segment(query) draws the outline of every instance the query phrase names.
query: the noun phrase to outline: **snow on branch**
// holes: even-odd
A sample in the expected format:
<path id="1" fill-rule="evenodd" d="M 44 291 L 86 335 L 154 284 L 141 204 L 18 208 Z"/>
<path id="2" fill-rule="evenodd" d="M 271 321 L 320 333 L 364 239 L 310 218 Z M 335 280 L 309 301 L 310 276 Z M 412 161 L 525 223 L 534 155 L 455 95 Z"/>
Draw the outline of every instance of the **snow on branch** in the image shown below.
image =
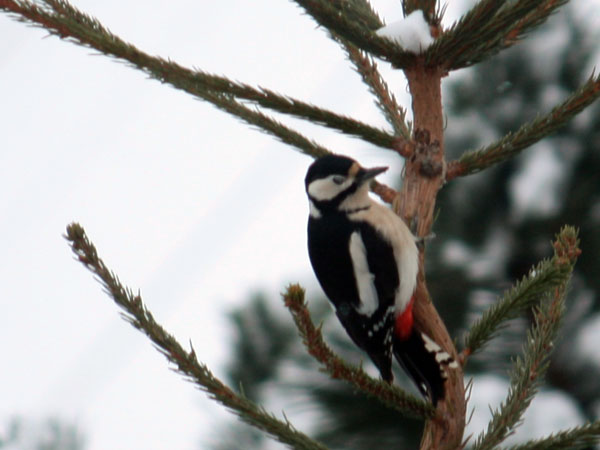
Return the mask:
<path id="1" fill-rule="evenodd" d="M 425 19 L 422 10 L 416 10 L 404 18 L 383 27 L 376 31 L 377 35 L 388 39 L 398 44 L 407 51 L 418 54 L 423 52 L 433 43 L 434 39 L 431 35 L 429 25 Z"/>

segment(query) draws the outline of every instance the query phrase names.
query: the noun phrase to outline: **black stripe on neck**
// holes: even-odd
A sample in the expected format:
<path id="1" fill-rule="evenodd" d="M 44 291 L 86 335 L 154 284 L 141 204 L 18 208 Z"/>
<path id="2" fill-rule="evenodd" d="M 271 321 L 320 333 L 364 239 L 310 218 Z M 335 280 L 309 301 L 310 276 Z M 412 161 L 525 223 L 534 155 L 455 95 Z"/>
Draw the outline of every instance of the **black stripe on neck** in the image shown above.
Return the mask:
<path id="1" fill-rule="evenodd" d="M 344 213 L 349 214 L 358 213 L 356 212 L 364 211 L 368 210 L 370 208 L 370 205 L 353 209 L 343 210 Z"/>

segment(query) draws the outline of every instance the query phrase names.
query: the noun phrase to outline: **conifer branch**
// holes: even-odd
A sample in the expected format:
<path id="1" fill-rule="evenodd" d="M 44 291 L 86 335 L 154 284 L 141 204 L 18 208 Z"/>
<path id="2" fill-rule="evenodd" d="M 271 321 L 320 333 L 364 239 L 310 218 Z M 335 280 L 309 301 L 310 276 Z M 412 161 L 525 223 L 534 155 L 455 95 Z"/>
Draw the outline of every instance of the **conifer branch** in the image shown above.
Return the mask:
<path id="1" fill-rule="evenodd" d="M 401 69 L 413 66 L 416 61 L 416 55 L 405 50 L 399 45 L 390 40 L 379 37 L 374 32 L 383 25 L 380 19 L 375 15 L 369 13 L 370 7 L 358 7 L 357 5 L 367 3 L 360 0 L 347 1 L 343 0 L 293 0 L 300 6 L 319 24 L 334 34 L 350 42 L 358 48 L 389 62 L 395 67 Z"/>
<path id="2" fill-rule="evenodd" d="M 526 310 L 537 304 L 545 293 L 563 283 L 568 279 L 570 272 L 568 267 L 557 266 L 550 260 L 545 260 L 540 263 L 526 276 L 485 312 L 470 329 L 468 334 L 464 339 L 464 347 L 463 354 L 467 357 L 478 351 L 488 342 L 495 337 L 498 332 L 502 330 L 506 322 L 519 316 Z"/>
<path id="3" fill-rule="evenodd" d="M 341 115 L 296 99 L 286 96 L 282 96 L 264 88 L 257 90 L 245 85 L 239 85 L 236 92 L 231 93 L 237 97 L 255 102 L 261 106 L 302 119 L 308 120 L 358 138 L 377 146 L 388 149 L 394 149 L 396 137 L 381 129 L 371 126 L 347 116 Z"/>
<path id="4" fill-rule="evenodd" d="M 273 118 L 258 111 L 250 108 L 227 96 L 205 92 L 205 96 L 207 100 L 217 107 L 235 116 L 251 125 L 256 126 L 258 130 L 270 134 L 281 141 L 299 150 L 303 153 L 316 158 L 317 158 L 333 152 L 317 143 L 313 140 L 277 121 Z"/>
<path id="5" fill-rule="evenodd" d="M 523 0 L 516 2 L 511 2 L 492 0 L 483 0 L 478 3 L 448 30 L 441 35 L 426 51 L 426 61 L 428 65 L 440 65 L 448 70 L 454 70 L 470 66 L 487 58 L 515 44 L 528 32 L 545 21 L 555 11 L 569 0 Z"/>
<path id="6" fill-rule="evenodd" d="M 600 76 L 592 75 L 585 84 L 549 113 L 521 126 L 518 131 L 506 135 L 499 141 L 481 149 L 464 153 L 458 160 L 448 163 L 447 180 L 476 173 L 493 165 L 504 161 L 516 155 L 528 147 L 539 141 L 555 131 L 600 97 Z"/>
<path id="7" fill-rule="evenodd" d="M 383 22 L 370 3 L 369 0 L 347 0 L 337 3 L 342 6 L 350 19 L 363 24 L 364 28 L 371 30 L 375 30 L 383 26 Z"/>
<path id="8" fill-rule="evenodd" d="M 559 8 L 566 4 L 571 0 L 545 0 L 536 8 L 516 23 L 506 34 L 502 43 L 503 48 L 506 48 L 519 42 L 525 35 L 536 27 L 542 24 Z"/>
<path id="9" fill-rule="evenodd" d="M 474 45 L 477 33 L 486 27 L 493 19 L 495 15 L 504 3 L 496 0 L 482 0 L 478 2 L 466 13 L 437 39 L 425 52 L 428 64 L 442 63 L 446 66 L 452 67 L 452 62 L 460 51 Z"/>
<path id="10" fill-rule="evenodd" d="M 528 441 L 522 444 L 509 447 L 507 450 L 574 450 L 591 448 L 600 442 L 600 420 L 577 427 L 556 433 L 552 433 L 550 436 L 540 439 Z"/>
<path id="11" fill-rule="evenodd" d="M 536 394 L 549 364 L 550 355 L 553 349 L 553 342 L 557 337 L 565 307 L 565 296 L 568 279 L 560 285 L 550 289 L 545 293 L 546 301 L 542 301 L 534 308 L 534 323 L 528 334 L 526 343 L 523 350 L 523 357 L 515 360 L 511 373 L 511 385 L 506 399 L 497 410 L 492 411 L 492 418 L 486 431 L 480 434 L 473 448 L 475 450 L 490 450 L 497 447 L 501 442 L 519 426 L 522 421 L 522 416 Z M 555 253 L 553 263 L 558 266 L 566 266 L 572 269 L 580 253 L 577 231 L 573 227 L 565 226 L 558 235 L 553 245 Z"/>
<path id="12" fill-rule="evenodd" d="M 284 304 L 290 311 L 306 347 L 310 355 L 320 362 L 323 368 L 332 378 L 345 380 L 357 389 L 371 397 L 376 398 L 384 404 L 398 411 L 407 416 L 426 419 L 434 417 L 434 409 L 432 405 L 409 394 L 395 386 L 380 380 L 376 380 L 370 377 L 360 368 L 350 366 L 334 353 L 324 342 L 320 327 L 315 327 L 310 316 L 304 297 L 304 289 L 297 284 L 289 285 L 283 296 Z"/>
<path id="13" fill-rule="evenodd" d="M 376 99 L 376 104 L 381 111 L 388 122 L 393 127 L 395 136 L 400 136 L 407 140 L 411 140 L 411 131 L 410 126 L 406 121 L 406 110 L 399 105 L 394 95 L 390 90 L 386 82 L 381 75 L 374 59 L 343 38 L 335 38 L 342 46 L 364 82 Z"/>
<path id="14" fill-rule="evenodd" d="M 146 335 L 153 343 L 157 350 L 165 356 L 169 362 L 175 365 L 176 371 L 210 397 L 220 403 L 247 423 L 267 433 L 276 440 L 296 449 L 317 450 L 325 450 L 324 446 L 295 429 L 287 420 L 281 421 L 244 396 L 236 393 L 213 375 L 205 365 L 198 362 L 194 349 L 186 351 L 176 339 L 157 323 L 142 301 L 141 296 L 135 294 L 128 288 L 123 286 L 115 274 L 109 270 L 99 257 L 95 247 L 89 240 L 83 228 L 77 222 L 68 225 L 65 237 L 70 243 L 72 250 L 79 261 L 94 274 L 95 278 L 101 283 L 104 290 L 123 311 L 122 318 Z"/>
<path id="15" fill-rule="evenodd" d="M 462 353 L 463 357 L 467 357 L 479 350 L 500 331 L 506 322 L 517 317 L 524 311 L 539 303 L 542 296 L 565 284 L 570 277 L 577 255 L 565 259 L 556 249 L 556 244 L 566 239 L 575 239 L 574 248 L 578 251 L 576 242 L 577 234 L 573 228 L 564 227 L 558 235 L 554 244 L 556 253 L 552 259 L 543 261 L 534 268 L 496 303 L 483 313 L 482 317 L 473 325 L 464 340 L 464 349 Z"/>
<path id="16" fill-rule="evenodd" d="M 523 357 L 518 357 L 515 361 L 510 375 L 511 383 L 507 397 L 500 407 L 492 412 L 492 418 L 486 431 L 480 434 L 472 450 L 489 450 L 494 449 L 522 423 L 522 416 L 530 404 L 536 394 L 549 365 L 549 359 L 553 348 L 553 344 L 559 329 L 564 308 L 565 284 L 561 288 L 557 288 L 551 300 L 543 302 L 534 310 L 534 324 L 528 334 L 527 341 L 523 350 Z M 551 293 L 548 297 L 552 297 Z"/>
<path id="17" fill-rule="evenodd" d="M 125 61 L 135 68 L 141 70 L 151 77 L 210 102 L 223 110 L 223 103 L 238 102 L 238 107 L 229 110 L 251 110 L 238 101 L 241 100 L 288 115 L 311 121 L 359 138 L 378 146 L 390 149 L 394 148 L 394 136 L 380 129 L 368 125 L 356 120 L 287 96 L 283 96 L 265 88 L 255 88 L 242 83 L 237 83 L 221 76 L 214 75 L 198 70 L 190 70 L 174 62 L 151 56 L 119 38 L 106 29 L 96 20 L 82 13 L 65 1 L 45 0 L 47 7 L 41 7 L 32 2 L 24 1 L 0 0 L 0 8 L 18 15 L 18 19 L 24 19 L 47 30 L 51 33 Z M 281 139 L 292 146 L 297 139 Z M 264 115 L 261 121 L 252 124 L 260 127 L 266 120 Z M 273 126 L 265 130 L 271 134 L 279 127 Z M 288 131 L 282 130 L 284 136 Z"/>

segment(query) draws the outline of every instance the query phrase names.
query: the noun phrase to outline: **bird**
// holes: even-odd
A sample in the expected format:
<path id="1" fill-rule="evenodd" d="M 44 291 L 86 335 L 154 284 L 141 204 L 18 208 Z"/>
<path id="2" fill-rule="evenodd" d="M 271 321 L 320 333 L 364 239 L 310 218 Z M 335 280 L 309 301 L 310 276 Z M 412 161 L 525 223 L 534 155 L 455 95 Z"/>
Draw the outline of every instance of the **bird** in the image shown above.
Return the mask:
<path id="1" fill-rule="evenodd" d="M 415 383 L 421 394 L 435 405 L 444 397 L 444 383 L 447 377 L 447 369 L 458 367 L 456 361 L 428 335 L 416 329 L 413 314 L 414 296 L 419 268 L 417 240 L 402 219 L 391 210 L 369 197 L 369 182 L 389 168 L 385 167 L 364 168 L 352 158 L 335 154 L 329 154 L 315 160 L 309 167 L 305 179 L 305 187 L 309 202 L 309 214 L 307 234 L 309 259 L 317 279 L 325 294 L 334 307 L 336 315 L 352 341 L 367 354 L 379 371 L 382 379 L 389 383 L 393 383 L 392 354 Z"/>

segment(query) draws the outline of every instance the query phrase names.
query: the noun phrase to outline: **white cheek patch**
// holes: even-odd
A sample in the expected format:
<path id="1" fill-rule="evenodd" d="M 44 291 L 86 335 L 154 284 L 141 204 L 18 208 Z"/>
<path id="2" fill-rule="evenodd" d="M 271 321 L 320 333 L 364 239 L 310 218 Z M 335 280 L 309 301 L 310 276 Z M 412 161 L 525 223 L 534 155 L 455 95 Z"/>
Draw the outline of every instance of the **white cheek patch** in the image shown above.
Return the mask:
<path id="1" fill-rule="evenodd" d="M 352 183 L 353 179 L 349 178 L 343 183 L 339 185 L 333 182 L 333 178 L 339 175 L 331 175 L 325 178 L 318 179 L 310 183 L 308 187 L 308 193 L 310 197 L 318 201 L 323 201 L 330 200 L 337 196 L 340 193 L 348 188 Z"/>

